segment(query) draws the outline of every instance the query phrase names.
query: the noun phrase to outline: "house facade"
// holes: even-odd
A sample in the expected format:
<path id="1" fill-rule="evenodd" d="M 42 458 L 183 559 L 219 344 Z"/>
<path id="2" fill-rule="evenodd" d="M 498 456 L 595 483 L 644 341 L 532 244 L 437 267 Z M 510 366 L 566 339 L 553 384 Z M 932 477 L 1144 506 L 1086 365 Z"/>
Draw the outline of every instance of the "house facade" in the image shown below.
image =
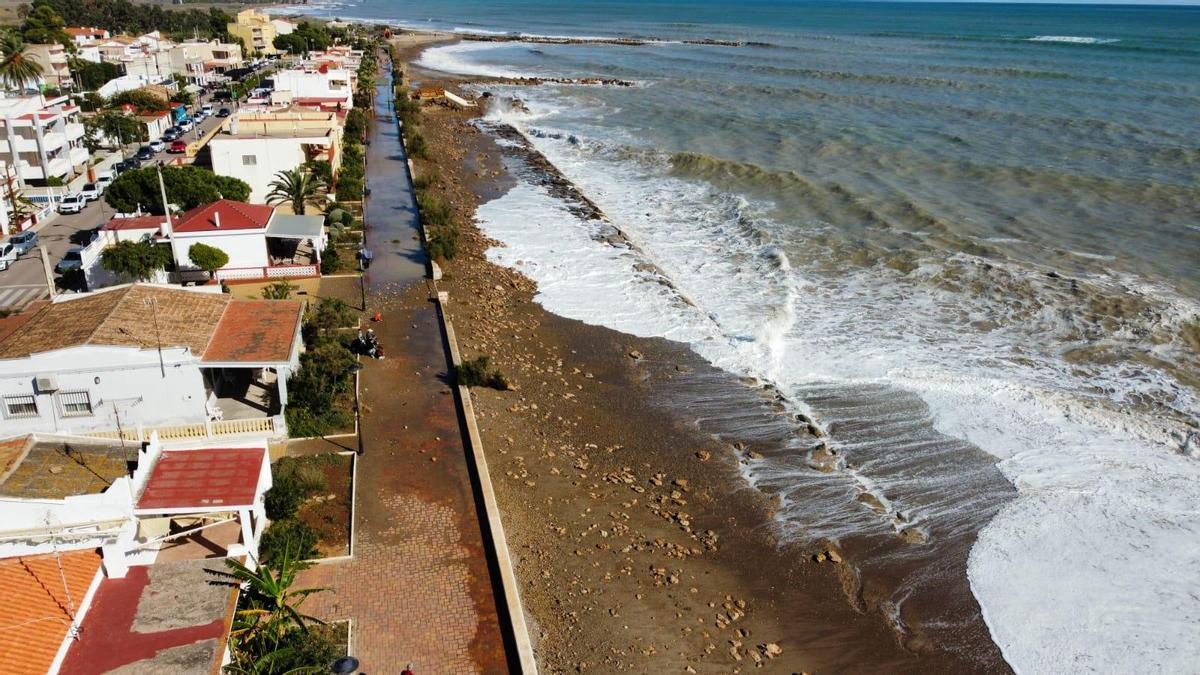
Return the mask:
<path id="1" fill-rule="evenodd" d="M 73 87 L 72 75 L 68 65 L 67 50 L 60 44 L 53 44 L 27 44 L 25 48 L 27 54 L 31 60 L 41 66 L 42 70 L 41 78 L 46 85 L 60 89 Z"/>
<path id="2" fill-rule="evenodd" d="M 272 91 L 270 95 L 270 103 L 274 106 L 285 106 L 294 105 L 332 111 L 346 112 L 352 108 L 356 74 L 348 70 L 320 66 L 311 71 L 296 69 L 280 71 L 272 76 Z"/>
<path id="3" fill-rule="evenodd" d="M 90 153 L 84 143 L 84 127 L 81 120 L 79 107 L 69 103 L 66 96 L 45 100 L 40 95 L 0 98 L 0 154 L 12 165 L 23 181 L 44 181 L 54 178 L 64 180 L 84 170 L 90 158 Z"/>
<path id="4" fill-rule="evenodd" d="M 342 127 L 336 114 L 316 111 L 294 111 L 252 114 L 241 112 L 226 120 L 222 132 L 212 137 L 208 144 L 213 169 L 216 173 L 241 179 L 251 186 L 250 202 L 265 202 L 278 172 L 298 168 L 307 161 L 314 160 L 328 161 L 335 168 L 340 160 L 342 141 Z"/>
<path id="5" fill-rule="evenodd" d="M 143 284 L 132 284 L 74 296 L 61 296 L 29 317 L 15 317 L 22 323 L 0 342 L 0 436 L 33 433 L 106 434 L 113 437 L 145 438 L 153 429 L 177 437 L 215 438 L 234 430 L 255 430 L 265 436 L 282 435 L 286 430 L 281 416 L 287 402 L 287 379 L 298 367 L 302 345 L 300 330 L 302 302 L 235 300 L 218 292 Z"/>
<path id="6" fill-rule="evenodd" d="M 274 46 L 273 41 L 277 34 L 276 27 L 272 22 L 269 15 L 252 9 L 246 9 L 237 14 L 234 22 L 227 24 L 227 32 L 241 40 L 252 53 L 270 55 L 280 52 Z"/>

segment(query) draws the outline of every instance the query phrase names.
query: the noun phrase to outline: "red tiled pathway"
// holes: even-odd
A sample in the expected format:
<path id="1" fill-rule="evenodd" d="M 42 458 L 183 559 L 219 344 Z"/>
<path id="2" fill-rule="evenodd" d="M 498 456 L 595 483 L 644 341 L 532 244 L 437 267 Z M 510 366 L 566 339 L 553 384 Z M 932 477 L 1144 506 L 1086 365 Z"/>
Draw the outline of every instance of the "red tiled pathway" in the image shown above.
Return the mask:
<path id="1" fill-rule="evenodd" d="M 328 587 L 334 592 L 312 595 L 303 610 L 327 620 L 353 619 L 354 653 L 361 661 L 363 671 L 375 675 L 400 672 L 410 660 L 418 673 L 507 672 L 507 664 L 453 398 L 443 380 L 447 368 L 435 311 L 432 305 L 414 310 L 385 312 L 385 323 L 376 326 L 388 358 L 367 363 L 362 376 L 364 455 L 359 459 L 354 559 L 319 565 L 304 572 L 296 585 Z"/>

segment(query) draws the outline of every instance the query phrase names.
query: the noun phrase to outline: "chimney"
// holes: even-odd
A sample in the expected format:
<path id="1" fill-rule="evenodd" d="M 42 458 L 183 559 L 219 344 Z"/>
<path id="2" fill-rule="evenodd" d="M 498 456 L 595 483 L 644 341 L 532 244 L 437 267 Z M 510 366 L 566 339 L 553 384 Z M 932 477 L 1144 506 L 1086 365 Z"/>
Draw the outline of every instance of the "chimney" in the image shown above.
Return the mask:
<path id="1" fill-rule="evenodd" d="M 215 227 L 219 229 L 221 227 L 220 214 L 219 207 L 214 210 L 214 221 Z"/>

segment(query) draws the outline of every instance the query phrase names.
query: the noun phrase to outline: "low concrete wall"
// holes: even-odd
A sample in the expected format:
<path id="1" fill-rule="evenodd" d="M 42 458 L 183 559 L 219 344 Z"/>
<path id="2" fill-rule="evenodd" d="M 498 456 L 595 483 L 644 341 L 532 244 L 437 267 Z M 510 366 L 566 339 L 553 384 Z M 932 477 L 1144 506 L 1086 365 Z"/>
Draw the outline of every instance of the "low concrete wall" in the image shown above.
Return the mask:
<path id="1" fill-rule="evenodd" d="M 473 465 L 478 482 L 478 488 L 487 516 L 485 535 L 490 535 L 490 546 L 495 556 L 501 579 L 501 584 L 513 639 L 518 653 L 521 672 L 531 675 L 537 675 L 537 667 L 509 551 L 474 412 L 469 388 L 457 384 L 457 399 L 468 433 L 469 452 L 466 457 Z M 444 292 L 437 292 L 438 315 L 448 344 L 452 363 L 456 366 L 462 362 L 453 327 L 444 311 L 449 295 Z"/>

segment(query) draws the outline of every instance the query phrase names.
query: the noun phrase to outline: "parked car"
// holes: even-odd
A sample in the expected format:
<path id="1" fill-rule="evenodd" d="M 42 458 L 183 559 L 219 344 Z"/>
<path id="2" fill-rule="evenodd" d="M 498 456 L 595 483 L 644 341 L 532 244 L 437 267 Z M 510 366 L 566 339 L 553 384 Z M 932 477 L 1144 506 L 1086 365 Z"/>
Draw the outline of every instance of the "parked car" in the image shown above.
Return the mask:
<path id="1" fill-rule="evenodd" d="M 15 245 L 9 241 L 0 244 L 0 271 L 7 270 L 11 263 L 17 260 L 18 254 Z"/>
<path id="2" fill-rule="evenodd" d="M 184 118 L 176 125 L 182 132 L 190 131 L 194 126 L 194 121 L 190 118 Z"/>
<path id="3" fill-rule="evenodd" d="M 178 129 L 173 127 L 168 129 L 164 132 L 162 136 L 162 140 L 166 142 L 170 142 L 175 140 L 179 138 L 181 133 Z"/>
<path id="4" fill-rule="evenodd" d="M 140 163 L 135 160 L 126 159 L 118 162 L 113 165 L 113 170 L 119 175 L 127 171 L 139 168 Z"/>
<path id="5" fill-rule="evenodd" d="M 186 141 L 180 140 L 175 140 L 170 146 L 167 151 L 168 153 L 175 154 L 181 154 L 186 152 L 188 145 Z"/>
<path id="6" fill-rule="evenodd" d="M 88 202 L 96 201 L 101 197 L 102 193 L 100 186 L 95 183 L 86 183 L 83 187 L 79 194 Z"/>
<path id="7" fill-rule="evenodd" d="M 218 110 L 216 117 L 221 118 L 228 118 L 231 114 L 231 110 L 227 107 L 223 107 Z"/>
<path id="8" fill-rule="evenodd" d="M 148 161 L 153 159 L 156 153 L 150 146 L 142 146 L 137 152 L 135 156 L 139 161 Z"/>
<path id="9" fill-rule="evenodd" d="M 158 140 L 151 141 L 148 146 L 150 149 L 156 153 L 163 151 L 166 147 L 163 139 L 156 139 Z"/>
<path id="10" fill-rule="evenodd" d="M 82 269 L 82 247 L 72 247 L 57 264 L 55 267 L 55 271 L 60 274 L 64 274 L 68 271 Z"/>
<path id="11" fill-rule="evenodd" d="M 31 231 L 26 231 L 14 235 L 10 238 L 9 242 L 13 244 L 16 249 L 18 256 L 24 255 L 34 248 L 39 243 L 39 236 L 37 232 Z"/>
<path id="12" fill-rule="evenodd" d="M 212 115 L 214 107 L 211 103 L 204 103 L 200 109 L 200 113 L 206 115 Z"/>
<path id="13" fill-rule="evenodd" d="M 66 214 L 79 213 L 85 208 L 87 201 L 85 197 L 77 193 L 63 197 L 56 208 L 59 213 Z"/>
<path id="14" fill-rule="evenodd" d="M 96 183 L 102 191 L 107 189 L 107 188 L 115 179 L 114 173 L 111 170 L 106 172 L 98 172 L 96 176 Z"/>

